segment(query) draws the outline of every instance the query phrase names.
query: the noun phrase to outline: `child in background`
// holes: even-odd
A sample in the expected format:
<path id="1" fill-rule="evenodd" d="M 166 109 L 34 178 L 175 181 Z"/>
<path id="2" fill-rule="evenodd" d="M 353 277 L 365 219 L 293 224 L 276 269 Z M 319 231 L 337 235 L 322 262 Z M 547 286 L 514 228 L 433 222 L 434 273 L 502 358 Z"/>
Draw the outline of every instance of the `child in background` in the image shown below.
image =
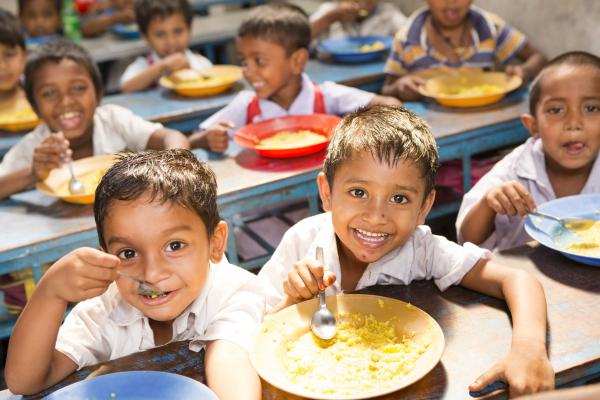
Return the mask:
<path id="1" fill-rule="evenodd" d="M 377 0 L 343 0 L 324 2 L 310 17 L 312 38 L 319 41 L 332 38 L 339 38 L 349 36 L 368 36 L 375 35 L 392 36 L 399 31 L 406 21 L 406 17 L 394 4 Z"/>
<path id="2" fill-rule="evenodd" d="M 22 26 L 18 18 L 7 10 L 0 9 L 0 114 L 4 114 L 8 109 L 12 109 L 13 105 L 18 102 L 23 101 L 26 103 L 25 93 L 20 82 L 25 65 L 27 56 L 25 46 L 25 41 L 22 31 Z"/>
<path id="3" fill-rule="evenodd" d="M 287 231 L 272 257 L 258 273 L 267 295 L 267 305 L 272 313 L 315 296 L 321 290 L 326 289 L 329 295 L 358 290 L 365 287 L 380 284 L 408 285 L 412 280 L 433 279 L 440 290 L 459 284 L 463 287 L 506 300 L 511 312 L 514 327 L 512 349 L 509 355 L 476 380 L 468 389 L 478 391 L 498 379 L 508 381 L 511 396 L 524 392 L 535 392 L 553 387 L 554 375 L 546 353 L 546 305 L 542 286 L 530 275 L 490 261 L 490 253 L 471 244 L 460 246 L 432 233 L 423 223 L 435 198 L 434 181 L 438 158 L 436 143 L 427 125 L 412 113 L 400 107 L 374 106 L 345 116 L 336 128 L 317 182 L 325 213 L 304 219 Z M 328 272 L 314 257 L 317 245 L 324 249 L 324 265 L 328 265 Z M 519 301 L 526 296 L 527 302 Z"/>
<path id="4" fill-rule="evenodd" d="M 146 149 L 189 148 L 187 137 L 176 131 L 164 128 L 161 124 L 148 122 L 122 107 L 115 105 L 98 106 L 103 95 L 101 77 L 97 67 L 86 50 L 71 41 L 60 39 L 42 44 L 32 52 L 25 69 L 25 90 L 28 100 L 44 123 L 37 127 L 9 150 L 0 164 L 0 199 L 29 187 L 39 180 L 45 179 L 51 170 L 60 166 L 64 160 L 70 158 L 77 159 L 94 155 L 110 154 L 126 150 L 137 151 Z"/>
<path id="5" fill-rule="evenodd" d="M 382 96 L 330 82 L 319 84 L 314 83 L 307 74 L 303 73 L 308 57 L 308 49 L 310 42 L 310 25 L 306 13 L 297 6 L 283 3 L 274 3 L 255 7 L 239 27 L 236 42 L 236 47 L 241 60 L 244 76 L 253 89 L 240 92 L 228 105 L 203 122 L 200 126 L 201 131 L 193 134 L 190 138 L 191 146 L 207 148 L 215 152 L 224 152 L 228 146 L 228 132 L 233 128 L 267 119 L 284 116 L 319 113 L 342 115 L 363 106 L 382 103 L 399 104 L 397 99 Z"/>
<path id="6" fill-rule="evenodd" d="M 600 57 L 583 52 L 571 52 L 562 55 L 549 62 L 531 84 L 529 98 L 530 113 L 522 115 L 521 120 L 532 136 L 526 143 L 516 148 L 502 160 L 464 196 L 456 224 L 459 242 L 469 241 L 491 249 L 504 249 L 521 245 L 531 240 L 524 230 L 524 220 L 529 210 L 536 210 L 536 205 L 564 196 L 580 194 L 600 193 L 600 162 L 597 157 L 600 150 Z"/>
<path id="7" fill-rule="evenodd" d="M 385 66 L 386 79 L 383 90 L 384 94 L 397 97 L 403 100 L 416 100 L 421 98 L 417 88 L 425 83 L 425 79 L 458 67 L 466 68 L 491 69 L 497 64 L 504 65 L 506 73 L 520 76 L 525 81 L 535 76 L 546 62 L 544 56 L 529 43 L 524 35 L 506 23 L 503 19 L 496 15 L 471 5 L 472 0 L 427 0 L 427 7 L 415 11 L 410 17 L 405 27 L 396 34 L 393 49 Z M 521 60 L 523 64 L 505 65 L 515 59 Z"/>
<path id="8" fill-rule="evenodd" d="M 60 15 L 61 5 L 61 0 L 19 0 L 18 5 L 19 13 L 19 17 L 25 29 L 25 40 L 27 48 L 36 46 L 59 37 L 61 30 L 61 19 Z"/>
<path id="9" fill-rule="evenodd" d="M 187 0 L 139 0 L 136 5 L 136 16 L 139 28 L 144 38 L 153 51 L 149 55 L 137 58 L 133 63 L 128 66 L 121 78 L 121 90 L 125 92 L 144 90 L 154 85 L 161 76 L 186 68 L 201 70 L 212 66 L 211 62 L 203 56 L 191 52 L 188 48 L 191 32 L 191 25 L 193 17 L 193 10 Z"/>
<path id="10" fill-rule="evenodd" d="M 189 349 L 197 351 L 205 348 L 205 371 L 208 384 L 220 399 L 260 399 L 261 384 L 249 361 L 248 352 L 254 331 L 259 328 L 266 305 L 259 282 L 253 274 L 228 263 L 223 254 L 227 241 L 227 224 L 219 218 L 216 200 L 217 186 L 214 173 L 188 150 L 167 150 L 125 154 L 106 172 L 96 191 L 94 211 L 101 250 L 82 247 L 61 258 L 46 272 L 15 326 L 9 347 L 5 375 L 6 381 L 12 393 L 35 393 L 58 382 L 79 368 L 118 358 L 176 341 L 191 340 Z M 148 282 L 164 293 L 157 297 L 138 294 L 139 283 L 120 276 L 119 271 L 127 272 Z M 67 304 L 79 302 L 61 325 Z"/>
<path id="11" fill-rule="evenodd" d="M 81 17 L 81 30 L 83 35 L 87 37 L 95 36 L 103 33 L 116 24 L 130 24 L 135 22 L 135 16 L 134 7 L 137 0 L 112 0 L 112 6 L 105 9 L 94 8 Z"/>

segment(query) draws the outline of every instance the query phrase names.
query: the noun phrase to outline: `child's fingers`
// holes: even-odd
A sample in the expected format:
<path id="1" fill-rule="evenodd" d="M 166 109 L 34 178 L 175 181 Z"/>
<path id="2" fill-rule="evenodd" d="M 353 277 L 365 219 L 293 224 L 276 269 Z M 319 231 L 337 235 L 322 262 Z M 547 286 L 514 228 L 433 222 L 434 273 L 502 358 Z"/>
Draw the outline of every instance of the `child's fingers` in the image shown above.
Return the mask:
<path id="1" fill-rule="evenodd" d="M 120 260 L 117 256 L 95 249 L 85 247 L 87 248 L 81 248 L 77 250 L 79 253 L 80 258 L 89 264 L 99 267 L 114 269 L 120 264 Z"/>
<path id="2" fill-rule="evenodd" d="M 525 203 L 526 209 L 529 211 L 536 211 L 537 207 L 532 195 L 531 194 L 520 182 L 515 182 L 514 188 L 518 192 Z"/>
<path id="3" fill-rule="evenodd" d="M 476 392 L 481 391 L 489 385 L 496 381 L 505 381 L 504 370 L 502 364 L 498 363 L 481 375 L 468 387 L 469 391 Z"/>
<path id="4" fill-rule="evenodd" d="M 295 300 L 296 302 L 304 300 L 304 297 L 299 293 L 297 288 L 291 283 L 289 278 L 283 282 L 283 286 L 284 292 L 287 296 Z"/>
<path id="5" fill-rule="evenodd" d="M 515 186 L 510 186 L 505 189 L 505 194 L 509 200 L 516 211 L 516 213 L 522 216 L 527 215 L 527 209 L 525 201 L 522 196 L 520 192 L 518 192 Z"/>
<path id="6" fill-rule="evenodd" d="M 336 280 L 336 276 L 334 273 L 327 271 L 324 274 L 323 279 L 323 283 L 325 287 L 325 288 L 331 286 Z"/>
<path id="7" fill-rule="evenodd" d="M 231 121 L 221 121 L 217 124 L 221 127 L 227 129 L 233 129 L 235 128 L 235 124 Z"/>
<path id="8" fill-rule="evenodd" d="M 499 192 L 496 196 L 496 198 L 500 204 L 504 212 L 502 213 L 512 216 L 516 214 L 516 210 L 512 204 L 512 203 L 508 197 L 504 192 Z"/>

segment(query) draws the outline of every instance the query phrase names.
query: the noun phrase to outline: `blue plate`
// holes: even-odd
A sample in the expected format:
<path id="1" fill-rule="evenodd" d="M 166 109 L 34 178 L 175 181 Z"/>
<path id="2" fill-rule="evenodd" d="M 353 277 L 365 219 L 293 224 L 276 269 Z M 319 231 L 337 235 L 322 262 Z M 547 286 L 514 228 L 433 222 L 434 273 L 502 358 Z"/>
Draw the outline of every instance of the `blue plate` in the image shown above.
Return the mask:
<path id="1" fill-rule="evenodd" d="M 566 247 L 570 244 L 580 239 L 569 231 L 563 228 L 557 223 L 544 218 L 528 216 L 525 223 L 525 231 L 534 239 L 545 246 L 560 252 L 567 257 L 579 262 L 595 266 L 600 266 L 600 257 L 581 256 L 567 251 Z M 579 195 L 560 198 L 543 204 L 538 206 L 538 211 L 561 218 L 568 217 L 575 217 L 588 218 L 596 220 L 600 220 L 600 195 L 594 194 L 588 195 Z"/>
<path id="2" fill-rule="evenodd" d="M 110 29 L 113 33 L 123 38 L 130 39 L 137 39 L 141 37 L 140 33 L 136 24 L 134 23 L 126 25 L 122 24 L 117 24 L 113 25 Z"/>
<path id="3" fill-rule="evenodd" d="M 388 36 L 350 36 L 342 38 L 324 40 L 320 42 L 317 48 L 318 52 L 330 55 L 334 61 L 344 63 L 357 63 L 366 62 L 378 59 L 388 52 L 392 46 L 393 38 Z M 383 43 L 383 48 L 371 51 L 361 51 L 360 48 L 366 45 L 372 45 L 378 41 Z"/>
<path id="4" fill-rule="evenodd" d="M 146 400 L 182 399 L 211 400 L 218 400 L 217 396 L 206 386 L 199 382 L 181 375 L 156 371 L 132 371 L 107 374 L 78 382 L 65 387 L 44 398 L 48 400 Z"/>

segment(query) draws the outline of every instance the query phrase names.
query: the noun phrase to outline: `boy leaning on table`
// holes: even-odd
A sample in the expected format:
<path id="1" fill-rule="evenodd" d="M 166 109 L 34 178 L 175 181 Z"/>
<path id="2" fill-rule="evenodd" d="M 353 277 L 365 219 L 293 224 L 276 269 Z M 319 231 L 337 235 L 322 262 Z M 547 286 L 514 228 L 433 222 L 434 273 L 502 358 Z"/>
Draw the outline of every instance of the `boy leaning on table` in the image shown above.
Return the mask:
<path id="1" fill-rule="evenodd" d="M 435 198 L 434 182 L 438 159 L 437 146 L 428 126 L 419 118 L 405 108 L 379 105 L 361 110 L 345 116 L 335 130 L 324 163 L 323 172 L 319 174 L 317 181 L 325 213 L 302 220 L 287 231 L 272 257 L 258 274 L 267 295 L 267 305 L 271 313 L 312 297 L 325 288 L 330 295 L 352 291 L 378 284 L 406 284 L 419 279 L 433 279 L 441 290 L 457 285 L 505 300 L 512 315 L 513 331 L 511 352 L 469 386 L 469 390 L 479 391 L 496 380 L 507 381 L 511 395 L 547 390 L 554 386 L 554 374 L 546 353 L 546 303 L 542 287 L 537 280 L 527 273 L 509 268 L 490 260 L 490 253 L 469 243 L 461 246 L 435 235 L 423 224 Z M 314 259 L 316 246 L 324 248 L 326 268 Z"/>
<path id="2" fill-rule="evenodd" d="M 331 82 L 316 85 L 304 71 L 308 59 L 311 34 L 309 21 L 305 12 L 297 6 L 284 3 L 271 3 L 254 8 L 239 27 L 236 40 L 236 46 L 243 70 L 244 77 L 253 88 L 239 93 L 227 106 L 210 117 L 200 125 L 200 131 L 190 136 L 191 147 L 207 148 L 215 152 L 223 152 L 227 150 L 230 130 L 267 119 L 292 115 L 320 113 L 342 115 L 363 106 L 377 104 L 400 104 L 398 99 L 378 95 Z"/>
<path id="3" fill-rule="evenodd" d="M 600 77 L 600 58 L 590 53 L 575 51 L 563 54 L 550 61 L 532 82 L 529 94 L 529 111 L 520 118 L 532 137 L 501 160 L 464 196 L 456 221 L 458 240 L 471 242 L 490 249 L 504 249 L 521 245 L 531 240 L 523 227 L 529 210 L 535 210 L 538 204 L 567 196 L 600 193 Z"/>
<path id="4" fill-rule="evenodd" d="M 214 173 L 188 150 L 163 150 L 121 155 L 118 162 L 107 171 L 96 191 L 94 212 L 101 249 L 80 248 L 62 257 L 46 272 L 16 323 L 10 340 L 5 372 L 6 383 L 12 392 L 30 394 L 52 386 L 79 368 L 118 358 L 175 341 L 190 340 L 190 349 L 196 351 L 205 348 L 205 371 L 208 384 L 220 399 L 260 399 L 261 384 L 249 361 L 248 352 L 253 332 L 258 328 L 265 310 L 265 300 L 256 276 L 228 263 L 224 255 L 228 231 L 226 223 L 220 219 L 216 201 L 217 186 Z M 139 284 L 120 275 L 120 271 L 137 276 L 165 293 L 157 297 L 138 294 Z M 68 303 L 79 302 L 69 314 L 61 325 Z"/>

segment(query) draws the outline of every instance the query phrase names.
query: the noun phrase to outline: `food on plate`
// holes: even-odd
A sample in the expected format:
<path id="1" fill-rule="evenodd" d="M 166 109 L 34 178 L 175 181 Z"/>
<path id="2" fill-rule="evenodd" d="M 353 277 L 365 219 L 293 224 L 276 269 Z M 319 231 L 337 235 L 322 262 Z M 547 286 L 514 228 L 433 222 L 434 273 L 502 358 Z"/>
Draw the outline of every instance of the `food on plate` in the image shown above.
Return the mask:
<path id="1" fill-rule="evenodd" d="M 206 84 L 213 84 L 219 82 L 219 78 L 213 75 L 208 75 L 196 70 L 190 69 L 183 69 L 173 73 L 170 78 L 173 82 L 179 85 L 195 84 L 199 83 Z"/>
<path id="2" fill-rule="evenodd" d="M 365 44 L 359 47 L 359 51 L 362 52 L 371 52 L 381 50 L 385 48 L 385 44 L 382 41 L 378 40 L 370 44 Z"/>
<path id="3" fill-rule="evenodd" d="M 254 148 L 261 149 L 280 149 L 306 147 L 312 145 L 324 143 L 328 141 L 327 137 L 309 130 L 300 130 L 298 131 L 282 131 L 261 140 L 257 144 Z"/>
<path id="4" fill-rule="evenodd" d="M 459 85 L 446 88 L 440 95 L 447 96 L 475 97 L 500 93 L 504 91 L 503 87 L 499 85 L 489 84 L 480 84 L 478 85 Z"/>
<path id="5" fill-rule="evenodd" d="M 600 257 L 600 221 L 596 221 L 592 226 L 585 229 L 570 229 L 575 235 L 582 239 L 581 241 L 572 243 L 567 247 L 567 251 L 578 255 L 596 257 Z"/>
<path id="6" fill-rule="evenodd" d="M 76 176 L 79 181 L 81 181 L 84 187 L 84 193 L 88 194 L 94 193 L 100 181 L 106 170 L 107 169 L 102 169 L 94 171 L 89 171 L 85 173 L 76 173 Z M 69 188 L 69 179 L 66 180 L 59 186 L 55 193 L 59 197 L 66 197 L 71 195 Z"/>

